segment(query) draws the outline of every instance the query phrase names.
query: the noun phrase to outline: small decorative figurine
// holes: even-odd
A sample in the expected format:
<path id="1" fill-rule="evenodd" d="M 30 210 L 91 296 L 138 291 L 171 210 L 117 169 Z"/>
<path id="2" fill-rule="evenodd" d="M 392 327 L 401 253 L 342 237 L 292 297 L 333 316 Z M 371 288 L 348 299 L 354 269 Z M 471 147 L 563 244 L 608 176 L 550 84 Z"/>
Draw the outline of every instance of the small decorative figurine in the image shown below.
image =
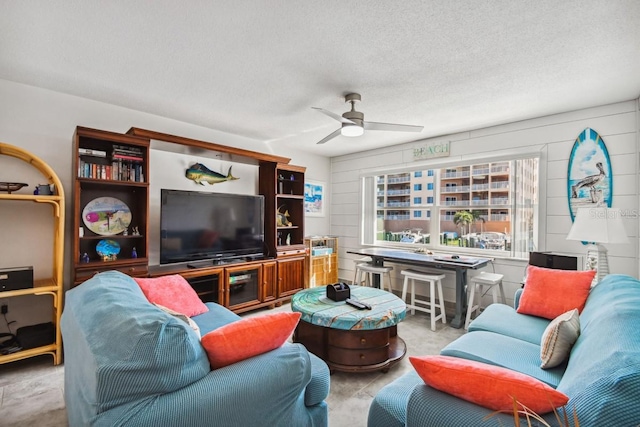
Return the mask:
<path id="1" fill-rule="evenodd" d="M 132 258 L 137 258 L 137 252 L 135 247 L 133 247 L 131 255 Z"/>
<path id="2" fill-rule="evenodd" d="M 128 236 L 128 228 L 125 228 L 123 232 L 123 236 Z"/>
<path id="3" fill-rule="evenodd" d="M 132 235 L 138 236 L 139 235 L 140 235 L 139 231 L 137 226 L 134 226 L 133 228 Z"/>
<path id="4" fill-rule="evenodd" d="M 90 261 L 90 259 L 87 253 L 85 251 L 81 257 L 81 262 L 85 263 L 89 263 Z"/>
<path id="5" fill-rule="evenodd" d="M 280 206 L 277 210 L 277 217 L 276 222 L 278 227 L 288 227 L 293 225 L 288 219 L 290 215 L 288 211 L 284 205 Z M 285 209 L 285 211 L 281 213 L 281 209 Z"/>
<path id="6" fill-rule="evenodd" d="M 288 233 L 286 239 L 286 245 L 290 245 L 291 243 L 291 237 L 290 233 Z"/>
<path id="7" fill-rule="evenodd" d="M 290 176 L 290 180 L 293 181 L 295 180 L 294 176 L 292 173 Z"/>

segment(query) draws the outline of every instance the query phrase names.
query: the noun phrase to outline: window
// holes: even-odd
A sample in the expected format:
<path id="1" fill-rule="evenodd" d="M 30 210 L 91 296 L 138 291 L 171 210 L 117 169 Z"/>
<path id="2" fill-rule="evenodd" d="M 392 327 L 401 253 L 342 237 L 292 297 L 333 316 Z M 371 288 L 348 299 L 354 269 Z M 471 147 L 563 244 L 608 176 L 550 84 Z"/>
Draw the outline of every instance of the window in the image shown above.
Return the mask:
<path id="1" fill-rule="evenodd" d="M 414 177 L 417 178 L 422 177 L 422 171 L 415 171 L 414 173 Z"/>
<path id="2" fill-rule="evenodd" d="M 466 251 L 511 257 L 527 258 L 529 252 L 537 247 L 538 174 L 539 164 L 537 155 L 510 160 L 483 161 L 477 164 L 463 164 L 457 167 L 450 164 L 442 168 L 404 171 L 404 176 L 431 175 L 434 182 L 426 183 L 424 195 L 413 195 L 423 189 L 422 183 L 405 184 L 401 194 L 390 195 L 390 190 L 398 189 L 398 184 L 391 179 L 402 175 L 402 173 L 376 175 L 365 179 L 365 199 L 377 201 L 375 210 L 365 207 L 363 214 L 364 222 L 363 237 L 364 243 L 381 244 L 387 241 L 403 244 L 426 244 L 433 248 L 454 247 Z M 386 194 L 384 204 L 380 199 L 380 194 Z M 410 234 L 413 239 L 400 239 Z M 368 178 L 372 184 L 366 185 Z M 375 211 L 376 215 L 366 214 Z"/>

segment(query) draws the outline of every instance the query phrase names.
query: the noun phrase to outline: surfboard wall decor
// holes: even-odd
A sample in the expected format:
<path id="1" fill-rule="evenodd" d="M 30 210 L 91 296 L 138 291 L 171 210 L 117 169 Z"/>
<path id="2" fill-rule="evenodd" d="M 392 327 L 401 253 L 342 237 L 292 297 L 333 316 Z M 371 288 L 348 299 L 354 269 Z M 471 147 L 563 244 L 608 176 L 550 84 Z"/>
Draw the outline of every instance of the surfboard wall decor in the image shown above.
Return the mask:
<path id="1" fill-rule="evenodd" d="M 610 159 L 608 151 L 603 140 L 597 132 L 590 128 L 586 128 L 578 136 L 572 148 L 569 160 L 567 186 L 569 207 L 572 223 L 579 207 L 611 207 L 613 190 L 613 179 Z"/>

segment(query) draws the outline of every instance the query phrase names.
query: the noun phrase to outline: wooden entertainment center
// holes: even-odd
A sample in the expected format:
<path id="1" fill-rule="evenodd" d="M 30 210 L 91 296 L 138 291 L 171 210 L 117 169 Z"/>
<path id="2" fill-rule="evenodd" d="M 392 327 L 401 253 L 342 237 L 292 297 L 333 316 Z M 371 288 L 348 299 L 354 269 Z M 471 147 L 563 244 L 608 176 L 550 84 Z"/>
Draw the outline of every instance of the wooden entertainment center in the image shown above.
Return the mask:
<path id="1" fill-rule="evenodd" d="M 180 274 L 192 285 L 203 301 L 216 302 L 236 312 L 242 312 L 262 307 L 279 305 L 305 286 L 304 208 L 304 176 L 306 168 L 289 164 L 288 158 L 241 149 L 133 127 L 125 135 L 77 126 L 74 138 L 74 189 L 72 270 L 74 287 L 100 271 L 118 270 L 135 277 L 155 277 L 168 274 Z M 259 168 L 259 194 L 264 196 L 265 220 L 264 226 L 265 256 L 261 259 L 244 259 L 189 267 L 184 264 L 149 266 L 149 177 L 151 140 L 159 141 L 173 151 L 171 147 L 201 150 L 224 154 L 233 162 L 255 165 Z M 114 217 L 101 215 L 98 208 L 93 213 L 91 207 L 120 201 L 124 203 L 124 227 Z M 110 255 L 108 241 L 120 251 L 117 255 Z M 289 214 L 288 221 L 282 222 L 284 211 Z"/>

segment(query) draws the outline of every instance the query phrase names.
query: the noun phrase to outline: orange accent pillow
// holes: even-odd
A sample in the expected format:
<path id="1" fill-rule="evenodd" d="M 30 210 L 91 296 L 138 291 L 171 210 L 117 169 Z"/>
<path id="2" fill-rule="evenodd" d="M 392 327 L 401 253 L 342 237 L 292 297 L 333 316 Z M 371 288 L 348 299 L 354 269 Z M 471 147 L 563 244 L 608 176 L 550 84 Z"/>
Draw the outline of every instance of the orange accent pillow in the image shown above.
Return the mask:
<path id="1" fill-rule="evenodd" d="M 203 313 L 208 312 L 208 308 L 200 299 L 195 291 L 191 286 L 182 276 L 176 274 L 152 278 L 134 278 L 150 303 L 160 305 L 187 316 L 192 317 Z"/>
<path id="2" fill-rule="evenodd" d="M 541 317 L 552 320 L 564 313 L 576 308 L 581 312 L 584 307 L 591 288 L 591 284 L 596 272 L 592 270 L 586 271 L 571 271 L 528 266 L 526 280 L 517 311 L 519 313 Z"/>
<path id="3" fill-rule="evenodd" d="M 202 337 L 201 342 L 207 353 L 212 369 L 220 368 L 258 355 L 278 348 L 284 344 L 291 335 L 296 327 L 301 316 L 300 312 L 277 313 L 246 318 L 228 324 L 208 333 Z"/>
<path id="4" fill-rule="evenodd" d="M 509 369 L 474 361 L 450 356 L 425 356 L 409 358 L 416 371 L 426 384 L 436 389 L 495 411 L 513 411 L 514 398 L 520 403 L 539 414 L 547 413 L 558 407 L 565 406 L 569 399 L 567 396 L 535 378 Z"/>

